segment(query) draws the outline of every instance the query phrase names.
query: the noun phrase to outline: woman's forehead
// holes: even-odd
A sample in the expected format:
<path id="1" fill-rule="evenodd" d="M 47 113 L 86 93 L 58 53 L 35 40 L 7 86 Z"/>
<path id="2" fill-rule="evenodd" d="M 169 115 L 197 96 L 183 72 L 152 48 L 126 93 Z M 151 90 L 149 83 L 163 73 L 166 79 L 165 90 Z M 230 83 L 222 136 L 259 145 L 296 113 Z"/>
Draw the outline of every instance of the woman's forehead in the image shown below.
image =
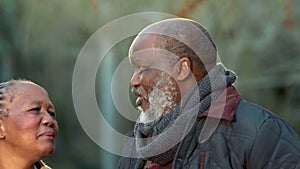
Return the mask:
<path id="1" fill-rule="evenodd" d="M 13 100 L 24 103 L 35 102 L 33 101 L 37 102 L 41 100 L 49 100 L 48 94 L 46 90 L 43 88 L 33 83 L 20 83 L 22 84 L 18 84 L 13 88 L 10 91 L 13 98 Z"/>

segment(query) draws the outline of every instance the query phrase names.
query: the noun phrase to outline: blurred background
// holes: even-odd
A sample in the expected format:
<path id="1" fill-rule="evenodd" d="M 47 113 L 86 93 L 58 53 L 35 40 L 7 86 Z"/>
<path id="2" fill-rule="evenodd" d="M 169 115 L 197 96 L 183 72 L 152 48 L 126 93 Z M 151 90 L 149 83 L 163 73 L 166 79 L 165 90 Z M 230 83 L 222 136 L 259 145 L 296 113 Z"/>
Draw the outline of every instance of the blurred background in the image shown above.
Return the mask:
<path id="1" fill-rule="evenodd" d="M 88 137 L 81 127 L 76 115 L 72 100 L 72 78 L 75 62 L 84 44 L 101 27 L 117 18 L 140 12 L 161 12 L 188 18 L 195 20 L 203 24 L 208 30 L 217 44 L 219 56 L 226 67 L 236 72 L 239 78 L 235 85 L 239 90 L 244 98 L 266 107 L 293 125 L 299 135 L 300 133 L 300 33 L 300 0 L 254 0 L 250 1 L 230 0 L 156 0 L 149 1 L 133 0 L 48 0 L 0 0 L 0 81 L 6 81 L 12 79 L 24 78 L 29 79 L 41 85 L 47 89 L 56 108 L 60 128 L 60 132 L 57 141 L 57 148 L 55 154 L 44 160 L 51 166 L 57 169 L 106 169 L 115 168 L 118 157 L 102 149 Z M 133 36 L 117 44 L 110 52 L 115 57 L 106 57 L 98 68 L 96 84 L 96 94 L 99 106 L 108 122 L 117 130 L 124 134 L 130 131 L 134 123 L 119 117 L 118 112 L 112 104 L 110 90 L 111 77 L 116 67 L 126 56 Z M 128 88 L 128 95 L 132 97 Z"/>

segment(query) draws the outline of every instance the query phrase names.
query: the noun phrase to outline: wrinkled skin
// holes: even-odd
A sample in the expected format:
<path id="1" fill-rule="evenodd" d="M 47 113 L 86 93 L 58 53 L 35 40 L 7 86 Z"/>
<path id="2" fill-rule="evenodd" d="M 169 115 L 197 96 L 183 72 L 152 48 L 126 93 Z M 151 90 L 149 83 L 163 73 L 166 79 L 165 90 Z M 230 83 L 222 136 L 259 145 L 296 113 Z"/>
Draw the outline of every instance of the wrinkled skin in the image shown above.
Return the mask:
<path id="1" fill-rule="evenodd" d="M 53 153 L 55 146 L 55 139 L 58 133 L 58 125 L 55 116 L 56 116 L 55 109 L 49 98 L 48 93 L 41 87 L 35 84 L 27 83 L 22 84 L 18 84 L 11 89 L 8 94 L 12 96 L 12 101 L 7 104 L 8 117 L 1 119 L 1 130 L 3 137 L 0 143 L 6 147 L 1 149 L 7 155 L 11 156 L 7 162 L 22 158 L 31 161 L 37 161 Z"/>
<path id="2" fill-rule="evenodd" d="M 132 65 L 135 70 L 132 77 L 131 82 L 133 89 L 133 93 L 138 97 L 136 101 L 136 105 L 141 109 L 140 122 L 147 122 L 151 121 L 168 112 L 172 110 L 180 100 L 180 91 L 176 81 L 174 77 L 175 69 L 173 66 L 175 62 L 167 57 L 162 56 L 161 51 L 156 48 L 151 48 L 152 44 L 152 40 L 156 39 L 150 36 L 146 38 L 147 40 L 142 40 L 136 43 L 131 52 L 129 57 Z"/>

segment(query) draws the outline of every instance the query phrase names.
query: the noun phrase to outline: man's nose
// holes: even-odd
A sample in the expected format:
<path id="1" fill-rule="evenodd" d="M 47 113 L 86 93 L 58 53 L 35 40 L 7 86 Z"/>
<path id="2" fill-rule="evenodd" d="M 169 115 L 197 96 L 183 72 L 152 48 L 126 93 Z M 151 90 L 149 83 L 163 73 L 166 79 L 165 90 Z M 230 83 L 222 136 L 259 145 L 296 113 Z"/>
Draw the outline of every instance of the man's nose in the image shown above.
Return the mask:
<path id="1" fill-rule="evenodd" d="M 139 85 L 140 83 L 140 76 L 138 72 L 136 70 L 132 76 L 131 81 L 132 88 L 133 87 L 135 87 Z"/>

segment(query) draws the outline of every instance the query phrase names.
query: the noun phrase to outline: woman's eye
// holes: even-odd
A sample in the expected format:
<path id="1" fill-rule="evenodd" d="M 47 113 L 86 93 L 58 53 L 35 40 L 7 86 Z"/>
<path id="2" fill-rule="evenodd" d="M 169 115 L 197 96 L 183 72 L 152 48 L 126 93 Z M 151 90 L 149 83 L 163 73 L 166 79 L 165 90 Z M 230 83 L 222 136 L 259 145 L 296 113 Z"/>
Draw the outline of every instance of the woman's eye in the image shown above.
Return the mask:
<path id="1" fill-rule="evenodd" d="M 40 107 L 36 107 L 31 109 L 28 111 L 35 113 L 39 113 L 41 109 Z"/>
<path id="2" fill-rule="evenodd" d="M 53 111 L 48 111 L 49 115 L 54 118 L 56 117 L 56 113 Z"/>

